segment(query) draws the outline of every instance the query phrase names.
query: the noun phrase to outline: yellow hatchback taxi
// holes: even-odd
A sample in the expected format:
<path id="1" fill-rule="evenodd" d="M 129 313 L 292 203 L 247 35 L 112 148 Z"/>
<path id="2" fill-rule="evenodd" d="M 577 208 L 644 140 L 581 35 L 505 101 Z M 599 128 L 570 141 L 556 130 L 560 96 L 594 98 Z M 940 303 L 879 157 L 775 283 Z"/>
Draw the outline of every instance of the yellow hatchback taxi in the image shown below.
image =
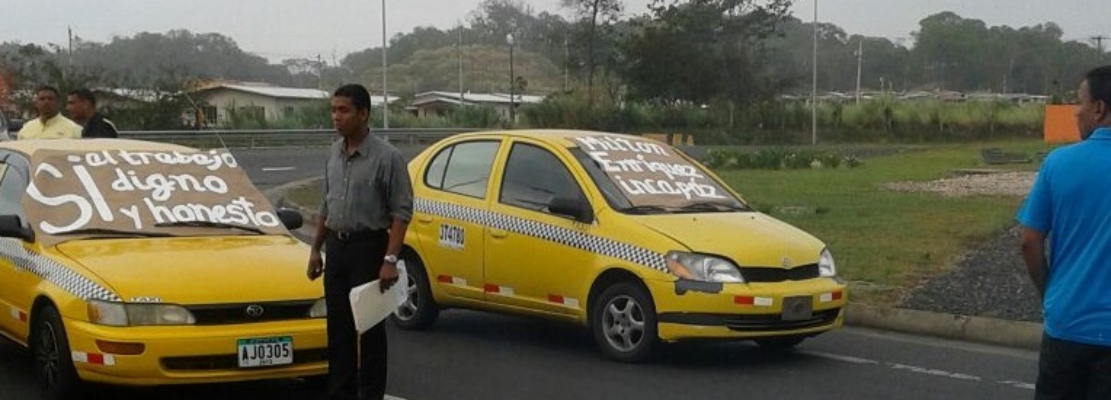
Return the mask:
<path id="1" fill-rule="evenodd" d="M 842 326 L 847 287 L 836 276 L 834 261 L 824 243 L 803 231 L 754 210 L 708 169 L 671 146 L 641 137 L 599 132 L 542 130 L 467 133 L 446 138 L 422 152 L 409 165 L 415 193 L 415 214 L 406 238 L 405 260 L 410 274 L 410 297 L 391 318 L 403 329 L 425 329 L 434 322 L 440 309 L 456 307 L 548 317 L 589 326 L 602 352 L 615 360 L 631 362 L 644 360 L 659 343 L 693 339 L 751 339 L 763 345 L 787 349 L 808 337 Z"/>
<path id="2" fill-rule="evenodd" d="M 203 151 L 175 145 L 115 139 L 34 141 L 0 142 L 0 334 L 31 349 L 34 370 L 47 398 L 67 398 L 83 381 L 139 386 L 220 382 L 312 376 L 314 382 L 327 373 L 325 313 L 322 287 L 304 276 L 308 247 L 289 233 L 302 223 L 299 213 L 275 209 L 253 185 L 230 152 L 216 150 Z"/>

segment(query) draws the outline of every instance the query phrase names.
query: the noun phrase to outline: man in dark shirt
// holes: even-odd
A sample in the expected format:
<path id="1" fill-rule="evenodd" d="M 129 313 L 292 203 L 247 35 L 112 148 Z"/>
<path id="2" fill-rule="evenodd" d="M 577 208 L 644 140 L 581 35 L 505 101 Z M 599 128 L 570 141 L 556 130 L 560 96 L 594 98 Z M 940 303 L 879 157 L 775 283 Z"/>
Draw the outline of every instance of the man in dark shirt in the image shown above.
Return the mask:
<path id="1" fill-rule="evenodd" d="M 315 218 L 316 232 L 308 265 L 308 278 L 314 280 L 323 274 L 327 312 L 329 375 L 327 390 L 328 399 L 384 399 L 387 373 L 387 343 L 384 321 L 360 336 L 356 330 L 349 297 L 350 290 L 378 278 L 383 292 L 398 281 L 399 274 L 396 266 L 413 208 L 413 193 L 405 159 L 395 147 L 369 132 L 370 94 L 362 85 L 345 85 L 336 90 L 331 101 L 333 123 L 342 138 L 332 145 L 325 167 L 324 192 L 318 214 Z M 321 259 L 322 245 L 327 253 L 327 265 Z"/>
<path id="2" fill-rule="evenodd" d="M 88 89 L 76 89 L 68 93 L 66 106 L 70 117 L 73 121 L 82 126 L 82 138 L 118 138 L 118 133 L 114 124 L 97 111 L 96 106 L 96 99 L 92 92 Z"/>

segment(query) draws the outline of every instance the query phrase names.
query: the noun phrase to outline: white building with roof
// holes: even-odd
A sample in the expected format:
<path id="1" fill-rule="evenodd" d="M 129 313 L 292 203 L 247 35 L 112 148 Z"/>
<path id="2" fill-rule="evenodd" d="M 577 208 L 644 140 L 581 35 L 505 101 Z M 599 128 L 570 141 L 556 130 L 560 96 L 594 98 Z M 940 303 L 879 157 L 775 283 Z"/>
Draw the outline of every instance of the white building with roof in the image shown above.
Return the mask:
<path id="1" fill-rule="evenodd" d="M 502 118 L 508 120 L 511 105 L 519 109 L 522 105 L 540 103 L 546 98 L 542 96 L 515 94 L 511 100 L 510 94 L 496 93 L 476 93 L 466 92 L 461 96 L 459 92 L 432 91 L 417 94 L 406 108 L 415 115 L 419 117 L 434 116 L 444 116 L 463 106 L 489 106 L 494 108 Z"/>
<path id="2" fill-rule="evenodd" d="M 225 126 L 233 110 L 269 120 L 276 120 L 293 113 L 299 108 L 317 106 L 327 103 L 331 97 L 331 92 L 317 89 L 283 87 L 260 83 L 224 82 L 217 82 L 201 86 L 188 92 L 189 99 L 204 113 L 202 117 L 207 126 Z M 383 95 L 371 95 L 372 107 L 379 107 L 387 100 Z M 398 96 L 389 96 L 388 101 L 392 103 L 398 100 Z"/>

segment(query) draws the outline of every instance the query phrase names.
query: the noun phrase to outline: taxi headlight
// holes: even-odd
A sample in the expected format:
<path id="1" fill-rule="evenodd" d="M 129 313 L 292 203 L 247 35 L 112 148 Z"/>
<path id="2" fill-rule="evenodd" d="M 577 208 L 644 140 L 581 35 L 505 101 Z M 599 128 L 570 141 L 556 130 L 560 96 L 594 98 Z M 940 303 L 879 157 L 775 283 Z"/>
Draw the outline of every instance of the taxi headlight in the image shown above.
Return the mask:
<path id="1" fill-rule="evenodd" d="M 327 309 L 325 299 L 321 298 L 313 305 L 309 312 L 309 318 L 327 318 Z"/>
<path id="2" fill-rule="evenodd" d="M 196 323 L 195 317 L 185 308 L 177 305 L 154 303 L 126 303 L 90 300 L 87 307 L 89 318 L 91 322 L 101 325 L 116 326 L 180 325 L 191 325 Z"/>
<path id="3" fill-rule="evenodd" d="M 672 274 L 684 279 L 709 282 L 738 283 L 744 282 L 738 268 L 731 261 L 718 257 L 687 252 L 673 251 L 666 255 L 666 266 Z"/>
<path id="4" fill-rule="evenodd" d="M 819 268 L 820 276 L 825 277 L 837 277 L 836 268 L 833 256 L 828 249 L 823 249 L 820 255 L 818 266 Z"/>

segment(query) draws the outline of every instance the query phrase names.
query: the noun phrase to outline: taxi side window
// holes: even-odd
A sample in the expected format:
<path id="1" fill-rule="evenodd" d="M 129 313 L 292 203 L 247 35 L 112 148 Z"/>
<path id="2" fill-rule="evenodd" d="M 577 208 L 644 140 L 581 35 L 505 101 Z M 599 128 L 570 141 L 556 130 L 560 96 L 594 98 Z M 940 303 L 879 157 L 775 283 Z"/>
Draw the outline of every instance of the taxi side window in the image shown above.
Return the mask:
<path id="1" fill-rule="evenodd" d="M 436 189 L 482 199 L 486 198 L 486 192 L 492 169 L 499 145 L 498 141 L 473 141 L 454 145 L 444 149 L 437 153 L 429 165 L 424 178 L 426 185 Z"/>
<path id="2" fill-rule="evenodd" d="M 0 163 L 0 215 L 23 215 L 22 202 L 22 195 L 26 191 L 27 183 L 27 178 L 21 168 L 8 164 Z"/>
<path id="3" fill-rule="evenodd" d="M 529 144 L 518 143 L 513 146 L 506 164 L 499 199 L 502 204 L 543 212 L 549 212 L 547 208 L 553 198 L 585 199 L 584 195 L 576 180 L 561 160 L 545 149 Z"/>

